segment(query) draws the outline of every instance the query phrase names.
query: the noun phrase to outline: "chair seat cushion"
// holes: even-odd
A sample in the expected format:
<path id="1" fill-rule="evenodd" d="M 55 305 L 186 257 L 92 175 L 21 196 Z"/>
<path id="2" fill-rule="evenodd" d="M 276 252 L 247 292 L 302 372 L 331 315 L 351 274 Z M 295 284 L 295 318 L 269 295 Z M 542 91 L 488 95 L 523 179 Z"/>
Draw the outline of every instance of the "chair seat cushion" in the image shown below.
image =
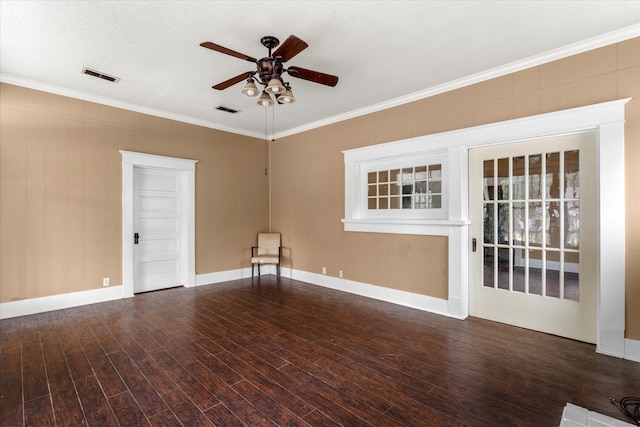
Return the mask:
<path id="1" fill-rule="evenodd" d="M 266 264 L 264 263 L 273 264 L 277 264 L 279 263 L 279 259 L 278 255 L 260 255 L 251 258 L 251 263 L 254 264 Z"/>

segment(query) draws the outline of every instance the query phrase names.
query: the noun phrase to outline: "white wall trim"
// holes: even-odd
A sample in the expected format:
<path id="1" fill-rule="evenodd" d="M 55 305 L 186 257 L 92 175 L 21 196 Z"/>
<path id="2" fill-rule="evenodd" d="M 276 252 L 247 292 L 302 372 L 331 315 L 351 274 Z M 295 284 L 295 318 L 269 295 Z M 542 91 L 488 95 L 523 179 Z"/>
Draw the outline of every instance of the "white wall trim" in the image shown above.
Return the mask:
<path id="1" fill-rule="evenodd" d="M 449 300 L 440 299 L 422 295 L 336 277 L 286 268 L 282 268 L 281 273 L 282 277 L 288 278 L 319 286 L 350 293 L 407 307 L 463 320 L 467 317 L 466 308 L 462 306 L 465 299 L 458 295 L 449 295 Z M 597 351 L 600 353 L 633 361 L 640 362 L 640 340 L 622 339 L 623 349 L 619 352 Z M 613 342 L 601 344 L 604 350 L 609 349 L 611 345 L 616 346 L 619 342 L 620 330 L 604 332 L 602 335 L 606 340 L 609 336 Z M 239 278 L 248 271 L 248 276 L 243 277 L 250 277 L 250 269 L 235 270 L 235 278 Z M 275 269 L 267 273 L 268 274 L 275 274 Z M 463 294 L 467 289 L 459 289 Z M 459 266 L 458 260 L 452 262 Z"/>
<path id="2" fill-rule="evenodd" d="M 123 298 L 123 285 L 118 285 L 90 290 L 29 299 L 0 303 L 0 319 L 4 319 L 76 307 L 86 305 L 116 300 Z"/>
<path id="3" fill-rule="evenodd" d="M 281 272 L 281 277 L 301 281 L 306 283 L 383 301 L 438 314 L 462 319 L 464 317 L 456 316 L 449 307 L 451 303 L 446 300 L 409 292 L 398 290 L 346 279 L 282 267 Z M 251 278 L 251 268 L 244 268 L 235 270 L 211 273 L 199 274 L 196 280 L 196 286 L 203 286 L 230 281 Z M 275 265 L 263 266 L 262 276 L 276 275 Z M 258 278 L 256 271 L 255 282 Z"/>
<path id="4" fill-rule="evenodd" d="M 448 301 L 446 300 L 413 293 L 340 278 L 314 273 L 286 268 L 282 268 L 281 276 L 328 288 L 374 299 L 438 314 L 453 317 L 449 311 Z"/>
<path id="5" fill-rule="evenodd" d="M 119 150 L 122 156 L 122 267 L 123 297 L 134 297 L 133 258 L 133 183 L 134 167 L 152 167 L 176 170 L 181 174 L 181 185 L 180 194 L 183 212 L 185 214 L 181 232 L 186 238 L 180 252 L 180 265 L 185 266 L 180 282 L 186 287 L 195 286 L 196 282 L 195 267 L 195 165 L 198 160 L 192 160 Z"/>
<path id="6" fill-rule="evenodd" d="M 467 318 L 461 305 L 462 299 L 456 297 L 446 300 L 413 293 L 325 275 L 286 268 L 282 268 L 281 275 L 286 278 L 302 281 L 311 284 L 391 303 L 424 311 L 459 319 Z M 0 319 L 5 319 L 111 301 L 122 299 L 124 294 L 123 285 L 118 285 L 97 289 L 3 303 L 0 303 Z M 195 278 L 195 286 L 203 286 L 249 278 L 251 277 L 251 268 L 245 268 L 236 270 L 199 274 Z M 624 345 L 623 356 L 611 355 L 640 363 L 640 340 L 624 339 Z M 264 266 L 262 275 L 275 275 L 275 266 Z"/>
<path id="7" fill-rule="evenodd" d="M 420 235 L 449 236 L 451 227 L 462 227 L 468 225 L 468 220 L 416 220 L 388 219 L 388 220 L 373 218 L 349 219 L 344 219 L 340 220 L 344 223 L 344 231 L 365 232 L 371 232 Z"/>
<path id="8" fill-rule="evenodd" d="M 640 36 L 640 23 L 593 38 L 576 43 L 538 55 L 514 62 L 419 91 L 377 104 L 328 118 L 312 123 L 280 132 L 275 135 L 275 139 L 279 139 L 342 121 L 366 115 L 437 95 L 503 76 L 571 56 L 630 39 Z"/>
<path id="9" fill-rule="evenodd" d="M 345 231 L 390 232 L 443 235 L 449 236 L 449 303 L 450 315 L 464 318 L 469 313 L 468 264 L 470 245 L 468 239 L 468 150 L 477 147 L 511 143 L 595 130 L 598 135 L 596 150 L 596 166 L 598 173 L 598 259 L 597 352 L 624 358 L 625 350 L 624 334 L 625 320 L 625 218 L 624 137 L 625 105 L 628 99 L 623 99 L 506 121 L 375 145 L 344 151 L 345 173 Z M 367 218 L 357 209 L 357 197 L 362 194 L 359 188 L 363 185 L 359 171 L 362 165 L 384 159 L 438 152 L 447 149 L 449 173 L 443 176 L 449 195 L 448 219 L 426 223 L 428 227 L 402 223 L 396 220 L 375 222 Z"/>
<path id="10" fill-rule="evenodd" d="M 331 276 L 282 267 L 281 272 L 281 277 L 288 278 L 319 286 L 379 300 L 404 306 L 451 317 L 458 317 L 451 314 L 448 301 L 423 295 L 393 289 Z M 251 267 L 242 269 L 211 273 L 199 274 L 196 281 L 196 286 L 203 286 L 230 281 L 251 278 Z M 276 275 L 275 266 L 262 266 L 262 276 Z M 255 282 L 258 278 L 256 271 Z"/>
<path id="11" fill-rule="evenodd" d="M 294 128 L 285 130 L 274 135 L 275 140 L 293 135 L 405 104 L 478 83 L 581 53 L 634 38 L 640 36 L 640 23 L 608 33 L 501 66 L 469 76 L 448 82 L 387 101 L 324 119 Z M 114 99 L 45 83 L 5 73 L 0 73 L 0 82 L 11 84 L 65 96 L 168 119 L 261 139 L 265 138 L 263 134 L 227 126 L 214 122 L 181 115 L 166 111 L 159 110 Z"/>
<path id="12" fill-rule="evenodd" d="M 213 129 L 240 135 L 262 139 L 264 139 L 264 133 L 248 131 L 244 129 L 229 126 L 207 120 L 191 117 L 167 111 L 151 108 L 146 106 L 123 101 L 82 91 L 74 90 L 67 88 L 22 77 L 4 73 L 0 73 L 0 82 L 28 88 L 99 104 L 144 114 Z"/>
<path id="13" fill-rule="evenodd" d="M 625 339 L 625 345 L 624 358 L 628 360 L 634 361 L 640 363 L 640 340 Z"/>
<path id="14" fill-rule="evenodd" d="M 196 277 L 195 286 L 201 286 L 218 283 L 230 281 L 238 280 L 246 278 L 251 277 L 251 268 L 242 268 L 244 269 L 230 270 L 219 272 L 199 274 Z M 264 268 L 262 272 L 265 272 Z M 274 272 L 275 275 L 275 269 Z"/>
<path id="15" fill-rule="evenodd" d="M 598 127 L 599 135 L 596 150 L 598 173 L 598 193 L 597 208 L 599 216 L 598 221 L 598 265 L 597 269 L 598 295 L 598 331 L 597 352 L 623 357 L 625 348 L 624 337 L 626 304 L 625 293 L 625 226 L 626 220 L 625 197 L 624 110 L 618 122 L 603 123 Z"/>

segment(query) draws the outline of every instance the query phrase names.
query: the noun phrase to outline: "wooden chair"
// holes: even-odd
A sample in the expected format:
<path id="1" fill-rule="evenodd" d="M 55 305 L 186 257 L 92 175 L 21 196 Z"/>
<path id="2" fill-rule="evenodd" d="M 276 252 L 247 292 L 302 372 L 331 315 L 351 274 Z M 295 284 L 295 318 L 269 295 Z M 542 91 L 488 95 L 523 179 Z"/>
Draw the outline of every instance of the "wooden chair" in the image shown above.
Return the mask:
<path id="1" fill-rule="evenodd" d="M 252 247 L 252 255 L 251 259 L 252 267 L 252 281 L 254 277 L 254 268 L 257 264 L 259 277 L 261 276 L 260 266 L 266 264 L 272 264 L 276 266 L 277 277 L 279 281 L 280 275 L 281 251 L 281 243 L 280 234 L 276 233 L 258 233 L 258 245 Z"/>

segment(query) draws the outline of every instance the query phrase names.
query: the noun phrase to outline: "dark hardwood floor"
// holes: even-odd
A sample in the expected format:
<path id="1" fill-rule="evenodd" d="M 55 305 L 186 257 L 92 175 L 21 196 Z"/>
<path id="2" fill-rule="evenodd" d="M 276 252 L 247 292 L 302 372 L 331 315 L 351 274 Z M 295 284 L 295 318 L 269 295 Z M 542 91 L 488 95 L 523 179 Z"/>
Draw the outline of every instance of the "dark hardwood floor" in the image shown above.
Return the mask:
<path id="1" fill-rule="evenodd" d="M 594 353 L 595 346 L 474 318 L 461 321 L 282 278 L 279 285 L 273 276 L 264 276 L 259 283 L 246 280 L 193 288 L 179 288 L 138 295 L 134 298 L 0 321 L 0 425 L 5 426 L 139 426 L 143 425 L 246 426 L 558 426 L 566 402 L 630 422 L 608 399 L 640 395 L 640 364 Z"/>

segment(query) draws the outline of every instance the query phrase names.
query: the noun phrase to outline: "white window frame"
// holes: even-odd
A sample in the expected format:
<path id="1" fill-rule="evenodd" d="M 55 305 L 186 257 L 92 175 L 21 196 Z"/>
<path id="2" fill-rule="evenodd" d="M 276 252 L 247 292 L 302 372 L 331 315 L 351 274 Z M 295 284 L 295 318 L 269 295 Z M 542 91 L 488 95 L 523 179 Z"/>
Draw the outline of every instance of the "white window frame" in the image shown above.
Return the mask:
<path id="1" fill-rule="evenodd" d="M 446 170 L 446 151 L 438 153 L 432 153 L 425 155 L 416 156 L 361 163 L 359 170 L 360 176 L 358 182 L 362 184 L 355 190 L 359 193 L 356 197 L 357 203 L 355 207 L 360 217 L 364 218 L 405 219 L 421 220 L 428 219 L 446 219 L 447 214 L 446 193 L 443 188 L 442 195 L 441 208 L 415 209 L 368 209 L 368 173 L 373 172 L 439 164 L 441 165 L 441 181 L 444 186 Z"/>
<path id="2" fill-rule="evenodd" d="M 470 247 L 468 236 L 468 149 L 476 147 L 511 143 L 570 133 L 597 131 L 596 159 L 598 196 L 597 209 L 598 220 L 597 335 L 597 352 L 625 358 L 625 187 L 624 164 L 624 127 L 625 105 L 631 98 L 613 101 L 453 131 L 343 151 L 345 166 L 345 217 L 343 221 L 345 231 L 432 235 L 448 236 L 448 297 L 445 315 L 463 319 L 467 317 L 469 308 L 468 263 Z M 443 175 L 443 190 L 448 196 L 447 219 L 426 219 L 366 218 L 358 207 L 362 196 L 358 189 L 362 187 L 360 169 L 367 163 L 405 157 L 434 154 L 446 150 L 447 173 Z"/>
<path id="3" fill-rule="evenodd" d="M 343 151 L 345 162 L 345 217 L 342 221 L 345 231 L 351 231 L 430 235 L 448 235 L 447 226 L 461 226 L 467 223 L 462 211 L 462 201 L 450 196 L 460 187 L 461 167 L 466 153 L 459 147 L 432 147 L 429 136 L 415 138 L 351 150 Z M 441 163 L 442 194 L 441 209 L 408 209 L 368 210 L 367 205 L 367 172 Z"/>

